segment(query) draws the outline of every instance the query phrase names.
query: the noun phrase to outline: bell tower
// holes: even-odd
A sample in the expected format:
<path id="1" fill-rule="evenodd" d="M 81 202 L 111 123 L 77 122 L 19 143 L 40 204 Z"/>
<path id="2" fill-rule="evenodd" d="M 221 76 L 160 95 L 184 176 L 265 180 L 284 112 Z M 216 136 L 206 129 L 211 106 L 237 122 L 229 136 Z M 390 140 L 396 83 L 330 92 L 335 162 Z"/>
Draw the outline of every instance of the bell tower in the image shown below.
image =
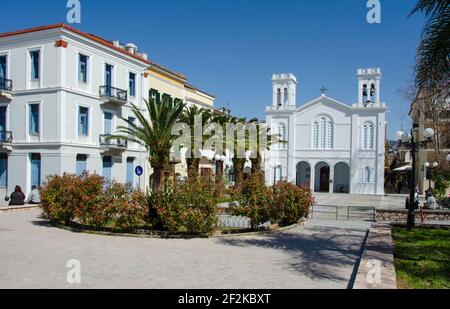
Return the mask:
<path id="1" fill-rule="evenodd" d="M 358 104 L 363 106 L 368 107 L 373 104 L 381 104 L 380 91 L 381 76 L 382 76 L 380 68 L 368 68 L 366 69 L 358 69 L 357 75 L 358 79 Z"/>
<path id="2" fill-rule="evenodd" d="M 280 109 L 294 109 L 296 106 L 296 94 L 297 78 L 292 74 L 275 74 L 272 76 L 273 88 L 273 108 Z"/>

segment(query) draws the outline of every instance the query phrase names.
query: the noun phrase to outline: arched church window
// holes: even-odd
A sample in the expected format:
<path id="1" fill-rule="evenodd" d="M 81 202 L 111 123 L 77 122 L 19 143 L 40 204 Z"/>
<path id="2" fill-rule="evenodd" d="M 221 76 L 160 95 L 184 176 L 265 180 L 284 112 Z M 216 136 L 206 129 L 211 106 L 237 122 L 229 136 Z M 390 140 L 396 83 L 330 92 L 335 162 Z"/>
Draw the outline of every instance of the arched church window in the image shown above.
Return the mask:
<path id="1" fill-rule="evenodd" d="M 363 144 L 363 149 L 368 150 L 373 150 L 375 145 L 374 140 L 375 135 L 374 124 L 371 122 L 365 122 L 363 126 L 362 132 Z"/>
<path id="2" fill-rule="evenodd" d="M 279 129 L 279 135 L 280 141 L 285 142 L 287 142 L 287 129 L 285 125 L 284 124 L 280 124 Z M 287 147 L 286 143 L 280 143 L 280 149 L 284 149 L 283 150 L 287 148 L 286 145 Z"/>
<path id="3" fill-rule="evenodd" d="M 318 121 L 315 121 L 313 124 L 313 149 L 318 149 L 319 147 L 319 125 Z"/>
<path id="4" fill-rule="evenodd" d="M 277 104 L 278 106 L 282 106 L 281 97 L 281 89 L 278 88 L 277 91 Z"/>
<path id="5" fill-rule="evenodd" d="M 367 103 L 368 99 L 368 88 L 367 84 L 364 84 L 363 86 L 362 93 L 363 99 L 363 103 Z"/>
<path id="6" fill-rule="evenodd" d="M 334 128 L 333 121 L 327 117 L 321 117 L 314 121 L 312 131 L 313 129 L 313 144 L 312 142 L 313 149 L 334 149 Z"/>
<path id="7" fill-rule="evenodd" d="M 375 90 L 376 92 L 375 84 L 371 84 L 370 93 L 370 97 L 369 101 L 371 102 L 375 102 Z"/>
<path id="8" fill-rule="evenodd" d="M 288 88 L 285 88 L 284 91 L 284 101 L 285 105 L 287 105 L 289 98 L 288 92 Z"/>
<path id="9" fill-rule="evenodd" d="M 327 148 L 329 149 L 333 149 L 334 147 L 334 135 L 333 124 L 331 120 L 328 120 L 327 123 Z"/>
<path id="10" fill-rule="evenodd" d="M 364 183 L 372 183 L 372 169 L 370 167 L 366 167 L 364 170 Z"/>

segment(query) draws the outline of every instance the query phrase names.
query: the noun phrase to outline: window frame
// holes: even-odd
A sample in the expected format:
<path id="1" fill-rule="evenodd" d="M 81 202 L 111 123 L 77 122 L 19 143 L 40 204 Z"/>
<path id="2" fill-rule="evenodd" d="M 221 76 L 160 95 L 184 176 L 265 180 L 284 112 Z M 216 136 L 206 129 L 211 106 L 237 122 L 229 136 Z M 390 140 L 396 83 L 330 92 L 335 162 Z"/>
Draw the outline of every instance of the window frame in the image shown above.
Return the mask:
<path id="1" fill-rule="evenodd" d="M 41 69 L 42 57 L 41 52 L 42 54 L 42 50 L 40 48 L 38 49 L 30 49 L 28 52 L 29 56 L 30 68 L 30 76 L 29 76 L 31 81 L 39 81 L 41 78 L 41 73 L 42 75 Z M 35 60 L 32 55 L 37 55 L 38 59 L 37 68 L 35 66 L 36 65 Z M 38 76 L 36 78 L 36 72 Z M 36 70 L 36 68 L 37 69 L 37 73 Z"/>
<path id="2" fill-rule="evenodd" d="M 40 136 L 41 132 L 41 102 L 29 102 L 28 105 L 28 134 L 31 136 Z M 37 126 L 37 130 L 32 131 L 32 119 L 36 120 L 35 121 L 34 123 L 35 125 L 35 129 L 34 127 L 35 130 Z M 33 108 L 36 108 L 37 116 L 37 119 L 33 119 L 36 118 L 33 115 Z"/>
<path id="3" fill-rule="evenodd" d="M 77 136 L 83 138 L 88 138 L 90 135 L 90 107 L 85 106 L 81 105 L 78 105 L 77 112 Z M 84 134 L 84 128 L 82 128 L 82 126 L 81 119 L 82 121 L 81 114 L 82 116 L 81 110 L 84 109 L 85 109 L 87 113 L 86 114 L 86 122 L 87 122 L 85 126 L 86 126 L 86 134 Z"/>
<path id="4" fill-rule="evenodd" d="M 78 52 L 78 82 L 84 84 L 89 84 L 89 69 L 90 56 L 80 52 Z M 85 68 L 84 77 L 81 71 L 82 65 L 81 57 L 85 57 Z"/>

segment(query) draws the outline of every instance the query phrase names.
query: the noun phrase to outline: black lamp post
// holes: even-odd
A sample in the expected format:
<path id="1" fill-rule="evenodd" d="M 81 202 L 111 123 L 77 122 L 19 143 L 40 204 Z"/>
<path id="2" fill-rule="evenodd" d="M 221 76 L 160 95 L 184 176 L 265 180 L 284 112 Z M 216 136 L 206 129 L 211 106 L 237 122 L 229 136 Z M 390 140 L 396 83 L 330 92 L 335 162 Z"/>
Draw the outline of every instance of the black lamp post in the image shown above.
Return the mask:
<path id="1" fill-rule="evenodd" d="M 418 150 L 422 148 L 426 148 L 431 143 L 435 133 L 433 129 L 429 128 L 424 131 L 424 137 L 427 139 L 423 141 L 416 141 L 415 133 L 419 127 L 419 124 L 414 124 L 410 134 L 399 131 L 397 132 L 396 136 L 400 146 L 403 146 L 410 150 L 411 154 L 412 161 L 412 165 L 410 185 L 410 191 L 409 206 L 407 224 L 407 229 L 410 230 L 415 227 L 415 210 L 416 194 L 419 194 L 416 190 L 416 157 Z"/>

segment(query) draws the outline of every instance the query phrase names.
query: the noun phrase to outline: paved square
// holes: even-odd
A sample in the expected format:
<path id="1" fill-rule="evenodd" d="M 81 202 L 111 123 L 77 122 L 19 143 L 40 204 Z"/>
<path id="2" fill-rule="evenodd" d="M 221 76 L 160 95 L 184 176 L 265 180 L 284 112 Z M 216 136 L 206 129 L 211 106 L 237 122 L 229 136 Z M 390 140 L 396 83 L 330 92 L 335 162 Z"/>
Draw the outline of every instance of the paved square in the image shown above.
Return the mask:
<path id="1" fill-rule="evenodd" d="M 340 222 L 341 226 L 337 226 L 315 223 L 308 223 L 307 227 L 294 229 L 287 232 L 257 236 L 185 240 L 144 239 L 100 236 L 74 233 L 46 226 L 45 221 L 39 218 L 39 210 L 0 214 L 0 288 L 187 288 L 347 288 L 360 250 L 367 226 L 355 223 L 350 227 Z M 77 259 L 81 262 L 82 284 L 70 286 L 66 281 L 66 262 L 71 259 Z"/>

